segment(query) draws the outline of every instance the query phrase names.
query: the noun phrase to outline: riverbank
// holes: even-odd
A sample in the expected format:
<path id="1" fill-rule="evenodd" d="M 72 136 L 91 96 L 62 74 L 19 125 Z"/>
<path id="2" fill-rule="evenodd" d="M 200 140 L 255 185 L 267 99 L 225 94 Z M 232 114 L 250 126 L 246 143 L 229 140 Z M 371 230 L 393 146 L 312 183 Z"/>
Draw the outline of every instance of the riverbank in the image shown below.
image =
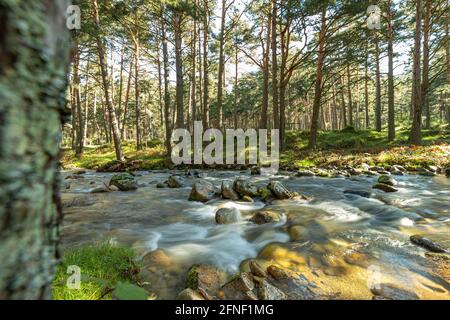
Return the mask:
<path id="1" fill-rule="evenodd" d="M 289 133 L 287 139 L 287 150 L 282 153 L 280 159 L 280 169 L 294 171 L 304 169 L 330 169 L 343 168 L 348 166 L 359 167 L 363 164 L 371 166 L 385 167 L 396 165 L 413 168 L 427 168 L 432 165 L 442 169 L 450 167 L 450 132 L 447 127 L 441 127 L 430 130 L 424 130 L 423 134 L 424 146 L 408 146 L 407 139 L 408 131 L 399 128 L 397 140 L 391 143 L 386 140 L 384 132 L 380 133 L 375 131 L 357 131 L 353 129 L 349 129 L 337 132 L 322 132 L 319 138 L 319 148 L 313 151 L 307 150 L 307 133 Z M 86 148 L 83 158 L 77 159 L 72 150 L 64 150 L 61 164 L 64 169 L 82 168 L 96 170 L 100 172 L 121 172 L 125 171 L 174 169 L 171 159 L 165 156 L 161 143 L 155 142 L 148 143 L 144 150 L 136 151 L 132 142 L 123 145 L 126 161 L 122 163 L 115 161 L 115 154 L 112 146 L 108 145 Z M 200 166 L 191 165 L 184 168 L 209 169 L 246 169 L 249 167 L 232 165 Z"/>

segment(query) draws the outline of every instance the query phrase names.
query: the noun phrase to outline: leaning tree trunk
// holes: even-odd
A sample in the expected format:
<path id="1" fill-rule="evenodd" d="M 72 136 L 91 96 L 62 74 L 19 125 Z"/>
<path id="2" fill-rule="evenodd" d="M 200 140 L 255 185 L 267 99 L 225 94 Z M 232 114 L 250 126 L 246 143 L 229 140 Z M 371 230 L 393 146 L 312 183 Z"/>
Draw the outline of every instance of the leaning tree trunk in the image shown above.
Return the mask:
<path id="1" fill-rule="evenodd" d="M 0 174 L 0 263 L 0 299 L 47 299 L 51 297 L 50 287 L 58 255 L 57 247 L 59 231 L 58 227 L 62 218 L 58 190 L 58 178 L 59 142 L 61 138 L 61 123 L 68 114 L 65 106 L 66 76 L 69 58 L 68 33 L 65 27 L 64 15 L 69 1 L 57 0 L 35 0 L 31 1 L 10 2 L 0 1 Z"/>

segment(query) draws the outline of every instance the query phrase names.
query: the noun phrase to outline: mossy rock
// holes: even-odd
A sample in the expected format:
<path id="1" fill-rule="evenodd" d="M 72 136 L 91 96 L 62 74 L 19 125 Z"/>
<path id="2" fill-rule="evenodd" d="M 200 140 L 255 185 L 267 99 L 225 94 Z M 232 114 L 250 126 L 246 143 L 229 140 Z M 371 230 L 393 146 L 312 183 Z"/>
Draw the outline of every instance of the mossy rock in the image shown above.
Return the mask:
<path id="1" fill-rule="evenodd" d="M 114 186 L 118 188 L 122 191 L 128 191 L 135 190 L 138 188 L 136 180 L 134 176 L 133 176 L 129 173 L 121 173 L 113 176 L 109 184 L 110 186 Z"/>

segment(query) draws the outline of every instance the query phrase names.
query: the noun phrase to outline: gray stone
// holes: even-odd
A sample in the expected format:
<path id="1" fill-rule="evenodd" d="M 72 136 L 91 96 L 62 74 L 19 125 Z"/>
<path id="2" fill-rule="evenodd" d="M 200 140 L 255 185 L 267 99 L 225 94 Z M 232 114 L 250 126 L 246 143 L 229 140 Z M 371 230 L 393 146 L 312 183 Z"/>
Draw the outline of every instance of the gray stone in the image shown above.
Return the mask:
<path id="1" fill-rule="evenodd" d="M 205 202 L 209 201 L 213 199 L 215 194 L 215 189 L 213 184 L 205 180 L 198 180 L 194 185 L 191 192 L 189 199 L 191 201 Z"/>
<path id="2" fill-rule="evenodd" d="M 437 253 L 450 253 L 450 250 L 442 245 L 436 241 L 434 241 L 429 238 L 422 235 L 414 235 L 410 237 L 410 241 L 417 245 L 418 245 L 430 251 Z"/>
<path id="3" fill-rule="evenodd" d="M 399 190 L 394 187 L 393 186 L 381 183 L 378 183 L 374 185 L 373 188 L 376 189 L 382 190 L 382 191 L 390 193 L 392 192 L 396 192 Z"/>
<path id="4" fill-rule="evenodd" d="M 392 177 L 388 175 L 383 175 L 378 178 L 378 183 L 384 184 L 392 186 L 396 186 L 397 185 L 397 181 Z"/>
<path id="5" fill-rule="evenodd" d="M 299 194 L 292 192 L 285 187 L 281 182 L 277 181 L 271 181 L 267 187 L 277 199 L 282 200 L 290 199 L 293 198 Z"/>
<path id="6" fill-rule="evenodd" d="M 138 187 L 137 182 L 134 176 L 128 173 L 120 173 L 122 174 L 117 174 L 112 177 L 110 182 L 109 185 L 112 186 L 116 186 L 121 191 L 129 191 L 136 190 Z"/>
<path id="7" fill-rule="evenodd" d="M 262 300 L 285 300 L 287 296 L 286 295 L 285 293 L 276 287 L 270 284 L 268 281 L 264 280 L 261 284 L 261 285 L 258 291 L 258 297 Z"/>
<path id="8" fill-rule="evenodd" d="M 173 175 L 168 178 L 167 185 L 171 188 L 180 188 L 184 186 L 184 179 L 180 176 Z"/>
<path id="9" fill-rule="evenodd" d="M 221 208 L 216 212 L 215 219 L 217 224 L 230 224 L 239 222 L 241 219 L 241 214 L 239 210 L 235 208 Z"/>
<path id="10" fill-rule="evenodd" d="M 255 213 L 250 220 L 252 222 L 259 225 L 264 224 L 278 222 L 281 220 L 281 216 L 278 212 L 271 210 L 263 210 Z"/>
<path id="11" fill-rule="evenodd" d="M 224 180 L 222 183 L 221 187 L 222 197 L 225 199 L 227 199 L 235 201 L 239 200 L 239 196 L 235 190 L 234 192 L 233 185 L 233 181 L 229 180 Z"/>
<path id="12" fill-rule="evenodd" d="M 258 190 L 256 186 L 252 183 L 245 177 L 239 177 L 234 183 L 234 190 L 243 197 L 244 196 L 254 197 L 258 195 Z"/>

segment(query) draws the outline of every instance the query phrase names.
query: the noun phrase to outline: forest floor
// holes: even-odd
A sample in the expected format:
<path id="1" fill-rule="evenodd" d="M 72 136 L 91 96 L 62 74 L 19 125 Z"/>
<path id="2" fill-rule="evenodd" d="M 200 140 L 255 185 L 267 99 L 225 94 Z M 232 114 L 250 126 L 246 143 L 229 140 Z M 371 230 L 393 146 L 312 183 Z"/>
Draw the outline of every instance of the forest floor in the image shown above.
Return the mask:
<path id="1" fill-rule="evenodd" d="M 318 149 L 312 151 L 307 149 L 308 139 L 308 132 L 287 132 L 287 143 L 288 149 L 282 152 L 280 159 L 280 168 L 285 169 L 310 168 L 326 168 L 332 166 L 340 167 L 347 166 L 357 166 L 363 163 L 373 166 L 399 165 L 413 167 L 422 167 L 433 165 L 444 168 L 450 166 L 450 130 L 448 126 L 442 125 L 423 131 L 423 146 L 408 146 L 409 129 L 398 127 L 396 133 L 396 140 L 392 142 L 387 141 L 387 131 L 379 132 L 371 130 L 356 130 L 350 127 L 341 131 L 320 132 Z M 126 159 L 126 163 L 118 163 L 115 159 L 114 147 L 110 145 L 87 147 L 82 158 L 77 160 L 73 151 L 65 149 L 62 159 L 62 165 L 64 169 L 81 168 L 102 171 L 151 170 L 169 169 L 173 167 L 171 160 L 165 154 L 161 143 L 151 142 L 147 147 L 140 151 L 136 151 L 134 142 L 124 142 L 123 149 Z"/>

